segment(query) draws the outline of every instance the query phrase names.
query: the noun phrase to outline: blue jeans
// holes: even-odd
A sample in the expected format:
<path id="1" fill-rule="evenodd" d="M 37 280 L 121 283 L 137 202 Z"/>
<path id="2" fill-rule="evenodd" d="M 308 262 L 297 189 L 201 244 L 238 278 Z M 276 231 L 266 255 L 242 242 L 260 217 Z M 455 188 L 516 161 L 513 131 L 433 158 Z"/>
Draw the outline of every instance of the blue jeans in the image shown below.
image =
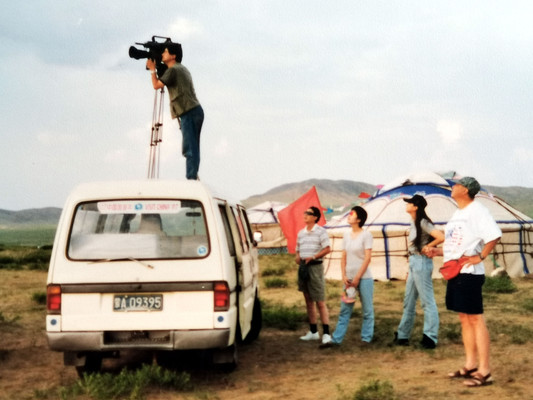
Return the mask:
<path id="1" fill-rule="evenodd" d="M 186 179 L 196 180 L 198 177 L 198 173 L 200 161 L 200 135 L 204 119 L 204 113 L 201 106 L 198 106 L 190 110 L 180 116 L 181 129 L 183 138 L 182 141 L 182 153 L 186 160 Z"/>
<path id="2" fill-rule="evenodd" d="M 362 320 L 361 337 L 362 341 L 371 342 L 374 334 L 374 321 L 373 294 L 374 284 L 373 279 L 361 279 L 358 288 L 362 307 L 363 321 Z M 332 335 L 332 342 L 339 345 L 343 340 L 348 328 L 349 321 L 352 314 L 354 305 L 356 303 L 347 304 L 341 301 L 341 307 L 336 328 Z"/>
<path id="3" fill-rule="evenodd" d="M 418 297 L 420 297 L 421 304 L 424 314 L 424 321 L 423 332 L 437 344 L 439 324 L 439 315 L 434 295 L 432 278 L 433 266 L 432 260 L 422 255 L 411 255 L 409 258 L 409 272 L 406 284 L 404 299 L 402 319 L 398 327 L 398 339 L 409 339 L 412 331 L 416 314 L 415 309 Z"/>

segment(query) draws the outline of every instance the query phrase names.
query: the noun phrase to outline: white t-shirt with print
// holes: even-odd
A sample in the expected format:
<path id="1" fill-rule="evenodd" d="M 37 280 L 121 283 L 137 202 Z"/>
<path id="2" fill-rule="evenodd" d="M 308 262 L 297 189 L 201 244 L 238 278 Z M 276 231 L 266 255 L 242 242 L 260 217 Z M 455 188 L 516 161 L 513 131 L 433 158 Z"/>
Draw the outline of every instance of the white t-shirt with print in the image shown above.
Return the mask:
<path id="1" fill-rule="evenodd" d="M 502 233 L 500 229 L 486 207 L 475 200 L 466 207 L 462 209 L 457 209 L 447 224 L 445 230 L 445 239 L 443 247 L 443 260 L 444 262 L 466 256 L 470 256 L 479 255 L 486 243 L 501 237 Z M 468 273 L 481 275 L 485 274 L 484 264 L 483 262 L 473 265 L 465 265 L 460 273 Z"/>

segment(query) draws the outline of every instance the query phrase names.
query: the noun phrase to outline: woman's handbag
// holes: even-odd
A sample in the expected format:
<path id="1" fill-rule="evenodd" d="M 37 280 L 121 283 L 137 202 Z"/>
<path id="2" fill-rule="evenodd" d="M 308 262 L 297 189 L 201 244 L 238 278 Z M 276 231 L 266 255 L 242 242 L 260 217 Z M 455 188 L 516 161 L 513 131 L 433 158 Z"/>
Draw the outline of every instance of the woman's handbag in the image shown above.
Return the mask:
<path id="1" fill-rule="evenodd" d="M 460 259 L 450 260 L 444 263 L 443 265 L 439 270 L 445 280 L 449 280 L 457 276 L 463 267 L 466 260 L 470 257 L 461 257 Z"/>

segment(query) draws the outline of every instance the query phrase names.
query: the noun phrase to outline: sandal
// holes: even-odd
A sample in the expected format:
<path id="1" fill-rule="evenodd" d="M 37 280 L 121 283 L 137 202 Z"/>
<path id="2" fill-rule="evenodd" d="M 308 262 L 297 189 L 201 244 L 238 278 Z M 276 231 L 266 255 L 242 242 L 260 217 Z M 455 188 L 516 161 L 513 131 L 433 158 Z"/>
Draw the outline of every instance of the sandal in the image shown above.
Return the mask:
<path id="1" fill-rule="evenodd" d="M 464 382 L 464 385 L 470 387 L 474 387 L 491 385 L 493 382 L 493 380 L 490 373 L 484 376 L 479 373 L 472 375 L 472 377 Z"/>
<path id="2" fill-rule="evenodd" d="M 462 367 L 462 368 L 454 372 L 448 374 L 449 379 L 462 378 L 468 379 L 472 378 L 472 373 L 476 372 L 479 369 L 475 368 L 471 369 L 467 369 L 466 367 Z"/>

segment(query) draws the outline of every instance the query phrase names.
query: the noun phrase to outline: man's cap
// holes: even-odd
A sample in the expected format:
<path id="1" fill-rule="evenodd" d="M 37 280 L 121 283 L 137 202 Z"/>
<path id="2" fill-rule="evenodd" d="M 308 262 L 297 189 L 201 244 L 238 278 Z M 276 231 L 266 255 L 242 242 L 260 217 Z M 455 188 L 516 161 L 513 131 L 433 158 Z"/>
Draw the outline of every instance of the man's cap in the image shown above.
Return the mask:
<path id="1" fill-rule="evenodd" d="M 472 198 L 479 192 L 481 188 L 479 183 L 475 178 L 471 177 L 463 177 L 456 183 L 468 189 L 469 194 Z"/>
<path id="2" fill-rule="evenodd" d="M 410 203 L 419 208 L 419 209 L 423 209 L 427 206 L 427 202 L 423 196 L 416 194 L 410 198 L 404 198 L 403 200 L 408 203 Z"/>

